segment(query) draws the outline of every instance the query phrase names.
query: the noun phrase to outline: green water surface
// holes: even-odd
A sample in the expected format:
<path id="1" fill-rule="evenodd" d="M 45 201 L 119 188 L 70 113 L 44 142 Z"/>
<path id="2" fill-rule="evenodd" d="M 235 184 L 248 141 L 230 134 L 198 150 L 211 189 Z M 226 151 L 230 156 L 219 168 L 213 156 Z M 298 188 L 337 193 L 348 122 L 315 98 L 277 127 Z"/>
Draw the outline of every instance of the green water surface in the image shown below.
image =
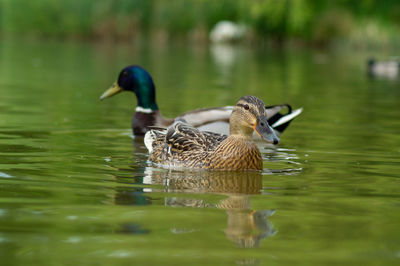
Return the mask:
<path id="1" fill-rule="evenodd" d="M 0 249 L 1 265 L 288 265 L 400 265 L 400 80 L 370 79 L 365 75 L 365 61 L 369 53 L 349 51 L 273 50 L 238 47 L 202 47 L 179 44 L 160 47 L 154 44 L 129 45 L 58 42 L 0 42 Z M 141 139 L 131 137 L 130 121 L 136 102 L 133 94 L 125 93 L 101 102 L 97 99 L 115 80 L 120 69 L 128 64 L 139 64 L 148 69 L 156 82 L 158 104 L 164 115 L 171 117 L 197 107 L 232 105 L 243 95 L 252 94 L 262 98 L 266 104 L 290 103 L 294 108 L 303 107 L 304 111 L 281 137 L 281 143 L 275 148 L 259 143 L 264 159 L 264 171 L 257 173 L 170 171 L 153 167 L 147 161 L 147 152 Z"/>

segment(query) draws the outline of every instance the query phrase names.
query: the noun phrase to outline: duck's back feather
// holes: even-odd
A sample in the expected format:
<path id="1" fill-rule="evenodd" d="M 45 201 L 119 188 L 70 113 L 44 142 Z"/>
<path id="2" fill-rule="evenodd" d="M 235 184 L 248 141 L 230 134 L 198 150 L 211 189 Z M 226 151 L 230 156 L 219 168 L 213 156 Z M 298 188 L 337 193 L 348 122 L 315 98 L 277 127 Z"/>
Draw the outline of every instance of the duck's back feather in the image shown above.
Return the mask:
<path id="1" fill-rule="evenodd" d="M 195 127 L 199 127 L 210 123 L 219 122 L 224 122 L 229 123 L 229 118 L 233 109 L 233 106 L 226 106 L 224 107 L 206 108 L 202 108 L 187 112 L 183 114 L 178 117 L 183 119 L 188 123 Z"/>
<path id="2" fill-rule="evenodd" d="M 163 131 L 157 130 L 152 130 L 145 135 L 145 143 L 150 153 L 150 160 L 156 163 L 164 164 L 168 161 L 169 166 L 181 166 L 197 168 L 201 168 L 209 152 L 215 149 L 228 136 L 211 132 L 201 131 L 194 127 L 186 123 L 178 121 L 171 126 Z"/>

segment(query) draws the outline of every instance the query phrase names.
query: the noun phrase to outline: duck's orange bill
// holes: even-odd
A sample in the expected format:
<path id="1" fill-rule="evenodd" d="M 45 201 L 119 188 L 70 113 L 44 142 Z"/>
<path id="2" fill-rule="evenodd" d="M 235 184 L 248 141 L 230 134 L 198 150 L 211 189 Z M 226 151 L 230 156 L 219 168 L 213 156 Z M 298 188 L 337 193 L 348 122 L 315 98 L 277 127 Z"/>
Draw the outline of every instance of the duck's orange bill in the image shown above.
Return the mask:
<path id="1" fill-rule="evenodd" d="M 258 132 L 256 128 L 257 126 L 257 121 L 253 126 L 254 131 L 255 131 L 260 138 L 263 139 L 263 138 L 259 132 Z"/>

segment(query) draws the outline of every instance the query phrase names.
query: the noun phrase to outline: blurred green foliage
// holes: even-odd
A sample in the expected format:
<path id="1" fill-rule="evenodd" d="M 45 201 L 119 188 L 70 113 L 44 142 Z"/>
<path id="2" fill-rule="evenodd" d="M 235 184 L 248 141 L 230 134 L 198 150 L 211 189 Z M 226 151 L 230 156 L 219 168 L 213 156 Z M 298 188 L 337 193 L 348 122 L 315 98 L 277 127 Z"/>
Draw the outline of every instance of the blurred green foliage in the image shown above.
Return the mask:
<path id="1" fill-rule="evenodd" d="M 400 2 L 396 0 L 366 0 L 362 1 L 354 0 L 338 0 L 334 1 L 324 0 L 203 0 L 107 0 L 71 0 L 67 1 L 51 0 L 1 0 L 0 5 L 0 32 L 2 36 L 13 35 L 24 35 L 62 37 L 95 38 L 130 39 L 149 33 L 161 33 L 166 37 L 199 36 L 206 37 L 211 28 L 219 21 L 228 20 L 244 23 L 250 30 L 250 36 L 258 38 L 278 39 L 279 40 L 291 38 L 322 43 L 339 38 L 356 39 L 360 36 L 365 36 L 371 39 L 391 39 L 391 36 L 396 36 L 400 25 Z"/>

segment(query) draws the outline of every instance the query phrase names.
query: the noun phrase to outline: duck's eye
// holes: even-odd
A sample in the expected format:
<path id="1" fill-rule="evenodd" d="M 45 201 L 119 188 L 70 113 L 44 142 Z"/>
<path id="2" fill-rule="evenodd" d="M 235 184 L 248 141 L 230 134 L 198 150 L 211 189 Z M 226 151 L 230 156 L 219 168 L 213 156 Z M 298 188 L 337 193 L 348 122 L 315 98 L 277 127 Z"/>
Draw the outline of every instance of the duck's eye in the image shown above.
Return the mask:
<path id="1" fill-rule="evenodd" d="M 125 71 L 121 74 L 124 76 L 128 76 L 129 75 L 127 71 Z"/>
<path id="2" fill-rule="evenodd" d="M 249 110 L 249 105 L 247 104 L 244 105 L 245 110 Z"/>

